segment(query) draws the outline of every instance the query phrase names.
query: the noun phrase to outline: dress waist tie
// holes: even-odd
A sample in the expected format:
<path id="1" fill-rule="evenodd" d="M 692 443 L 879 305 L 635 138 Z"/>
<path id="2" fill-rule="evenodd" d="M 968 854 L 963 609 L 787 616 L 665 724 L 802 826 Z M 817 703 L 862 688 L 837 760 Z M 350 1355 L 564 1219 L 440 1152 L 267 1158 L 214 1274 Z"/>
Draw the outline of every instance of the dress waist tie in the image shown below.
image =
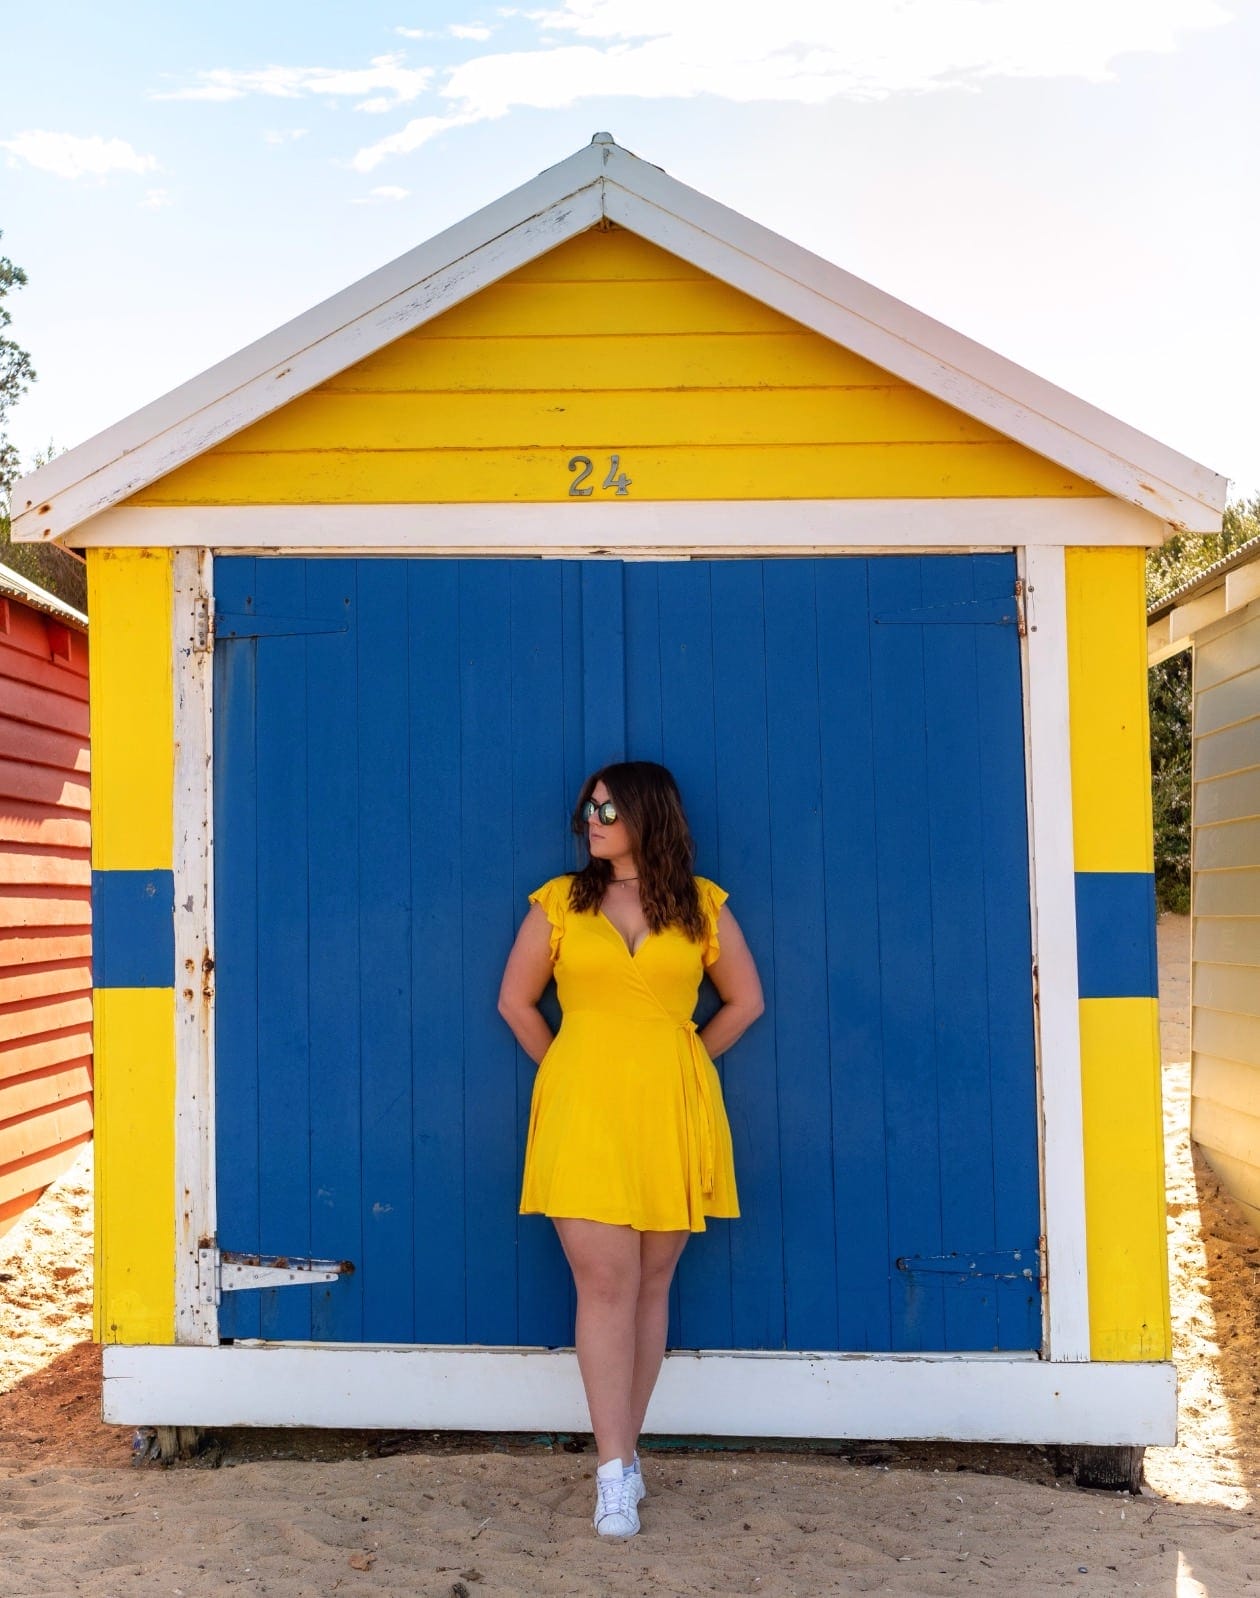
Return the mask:
<path id="1" fill-rule="evenodd" d="M 695 1023 L 689 1020 L 678 1029 L 686 1037 L 686 1048 L 689 1059 L 684 1074 L 684 1088 L 688 1117 L 692 1130 L 691 1140 L 698 1168 L 692 1175 L 698 1179 L 699 1195 L 704 1198 L 713 1197 L 715 1175 L 715 1116 L 707 1062 Z M 697 1203 L 694 1190 L 688 1195 L 693 1224 L 698 1218 L 703 1226 L 703 1207 Z"/>

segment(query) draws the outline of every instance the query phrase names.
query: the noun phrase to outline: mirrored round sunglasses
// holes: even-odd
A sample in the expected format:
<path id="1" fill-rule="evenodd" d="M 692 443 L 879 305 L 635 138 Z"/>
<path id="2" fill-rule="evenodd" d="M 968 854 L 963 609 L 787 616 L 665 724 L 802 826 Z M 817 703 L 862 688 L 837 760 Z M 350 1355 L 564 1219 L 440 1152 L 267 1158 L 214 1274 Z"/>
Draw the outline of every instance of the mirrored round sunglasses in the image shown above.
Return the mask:
<path id="1" fill-rule="evenodd" d="M 581 811 L 581 820 L 588 825 L 596 817 L 602 825 L 610 825 L 617 821 L 618 815 L 616 805 L 609 801 L 598 804 L 593 800 L 589 799 L 583 804 Z"/>

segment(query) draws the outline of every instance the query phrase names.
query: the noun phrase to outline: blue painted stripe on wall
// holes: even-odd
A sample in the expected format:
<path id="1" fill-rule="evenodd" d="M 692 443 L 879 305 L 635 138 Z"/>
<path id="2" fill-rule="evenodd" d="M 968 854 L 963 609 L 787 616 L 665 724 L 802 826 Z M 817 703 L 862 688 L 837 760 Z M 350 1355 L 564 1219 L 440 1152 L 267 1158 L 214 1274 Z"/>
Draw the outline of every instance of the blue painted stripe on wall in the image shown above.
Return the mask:
<path id="1" fill-rule="evenodd" d="M 174 986 L 173 872 L 169 870 L 144 871 L 114 870 L 92 872 L 93 982 L 97 988 L 169 988 Z"/>
<path id="2" fill-rule="evenodd" d="M 1117 873 L 1077 872 L 1076 895 L 1079 997 L 1085 998 L 1156 997 L 1157 991 L 1154 876 L 1150 873 Z"/>

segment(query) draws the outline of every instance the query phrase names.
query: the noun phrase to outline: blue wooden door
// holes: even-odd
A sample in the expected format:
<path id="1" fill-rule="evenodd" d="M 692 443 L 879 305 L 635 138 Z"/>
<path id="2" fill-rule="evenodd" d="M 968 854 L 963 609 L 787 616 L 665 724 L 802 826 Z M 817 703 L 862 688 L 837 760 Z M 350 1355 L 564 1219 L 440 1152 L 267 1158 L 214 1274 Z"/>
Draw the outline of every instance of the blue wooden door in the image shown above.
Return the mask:
<path id="1" fill-rule="evenodd" d="M 721 1062 L 744 1213 L 690 1243 L 676 1284 L 671 1343 L 678 1347 L 832 1350 L 1035 1350 L 1041 1343 L 1038 1180 L 1022 704 L 1012 556 L 1003 555 L 649 563 L 394 559 L 225 558 L 215 563 L 216 1120 L 219 1246 L 229 1250 L 352 1259 L 355 1273 L 327 1286 L 224 1295 L 223 1337 L 554 1346 L 571 1343 L 572 1295 L 550 1224 L 515 1212 L 532 1072 L 494 1010 L 501 966 L 531 887 L 575 862 L 565 820 L 584 773 L 615 758 L 661 759 L 678 774 L 698 843 L 698 869 L 726 885 L 764 975 L 767 1015 Z"/>

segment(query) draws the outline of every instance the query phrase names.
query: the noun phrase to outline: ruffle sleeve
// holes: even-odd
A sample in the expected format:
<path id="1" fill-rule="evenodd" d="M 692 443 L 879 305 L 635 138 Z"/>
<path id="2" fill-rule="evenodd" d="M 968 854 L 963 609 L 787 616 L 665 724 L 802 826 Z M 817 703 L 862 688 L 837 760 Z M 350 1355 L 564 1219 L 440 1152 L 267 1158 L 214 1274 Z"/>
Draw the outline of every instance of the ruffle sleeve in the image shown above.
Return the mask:
<path id="1" fill-rule="evenodd" d="M 729 896 L 725 890 L 708 879 L 697 877 L 696 882 L 706 926 L 706 934 L 702 951 L 702 963 L 706 969 L 718 959 L 720 952 L 718 932 L 718 912 Z"/>
<path id="2" fill-rule="evenodd" d="M 569 905 L 569 896 L 572 879 L 571 875 L 562 875 L 551 879 L 529 894 L 529 902 L 540 906 L 544 911 L 550 925 L 550 957 L 553 965 L 557 960 Z"/>

